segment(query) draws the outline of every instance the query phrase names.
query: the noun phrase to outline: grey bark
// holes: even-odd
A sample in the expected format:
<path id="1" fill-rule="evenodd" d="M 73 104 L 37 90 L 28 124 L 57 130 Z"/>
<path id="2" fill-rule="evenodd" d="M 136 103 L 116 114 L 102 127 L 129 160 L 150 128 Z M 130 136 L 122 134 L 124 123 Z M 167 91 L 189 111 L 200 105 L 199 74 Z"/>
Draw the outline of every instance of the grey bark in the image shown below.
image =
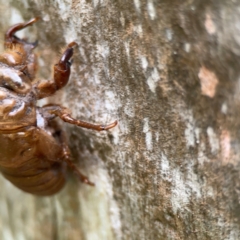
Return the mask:
<path id="1" fill-rule="evenodd" d="M 50 66 L 54 64 L 61 48 L 73 40 L 79 43 L 74 56 L 73 70 L 69 85 L 48 101 L 60 103 L 70 108 L 76 118 L 98 123 L 106 123 L 118 119 L 120 125 L 106 133 L 98 133 L 63 124 L 68 136 L 74 160 L 79 167 L 97 186 L 92 187 L 79 183 L 73 175 L 69 174 L 69 180 L 63 191 L 53 197 L 40 198 L 21 192 L 1 177 L 0 214 L 0 239 L 67 239 L 104 240 L 121 239 L 125 240 L 188 239 L 240 239 L 240 207 L 239 203 L 240 183 L 240 121 L 239 114 L 240 98 L 239 61 L 240 29 L 240 1 L 209 1 L 199 0 L 171 1 L 137 0 L 131 1 L 83 0 L 35 1 L 31 0 L 7 2 L 0 0 L 1 12 L 0 28 L 2 33 L 12 24 L 24 21 L 36 16 L 42 16 L 43 20 L 25 31 L 23 35 L 39 40 L 39 77 L 48 79 L 52 76 Z"/>

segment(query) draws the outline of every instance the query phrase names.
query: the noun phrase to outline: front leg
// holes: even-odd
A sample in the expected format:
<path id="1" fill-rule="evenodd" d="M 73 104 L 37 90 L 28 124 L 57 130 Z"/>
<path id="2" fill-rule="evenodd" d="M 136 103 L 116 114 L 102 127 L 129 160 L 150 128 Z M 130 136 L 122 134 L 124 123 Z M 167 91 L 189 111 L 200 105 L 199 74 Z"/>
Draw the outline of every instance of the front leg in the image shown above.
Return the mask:
<path id="1" fill-rule="evenodd" d="M 53 94 L 58 90 L 65 86 L 68 82 L 71 70 L 71 59 L 73 55 L 73 47 L 78 45 L 77 44 L 76 42 L 70 42 L 72 43 L 68 44 L 67 48 L 62 55 L 59 61 L 54 67 L 54 80 L 52 81 L 43 80 L 35 84 L 34 89 L 35 87 L 36 94 L 38 99 L 41 99 L 49 96 Z"/>
<path id="2" fill-rule="evenodd" d="M 29 45 L 33 48 L 37 46 L 37 42 L 31 43 L 28 42 L 22 39 L 19 39 L 16 35 L 15 37 L 15 33 L 31 25 L 40 20 L 40 17 L 36 17 L 24 23 L 19 23 L 12 26 L 6 31 L 5 36 L 5 47 L 9 46 L 9 45 L 18 43 L 19 44 Z"/>

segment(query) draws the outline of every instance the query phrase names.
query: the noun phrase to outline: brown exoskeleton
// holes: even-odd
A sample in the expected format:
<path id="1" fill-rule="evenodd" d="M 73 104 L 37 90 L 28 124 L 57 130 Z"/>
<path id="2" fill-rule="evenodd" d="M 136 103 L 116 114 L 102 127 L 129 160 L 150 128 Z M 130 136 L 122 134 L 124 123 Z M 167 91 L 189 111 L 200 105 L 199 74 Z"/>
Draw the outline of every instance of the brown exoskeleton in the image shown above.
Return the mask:
<path id="1" fill-rule="evenodd" d="M 70 152 L 62 132 L 59 128 L 57 124 L 53 119 L 57 116 L 64 121 L 81 127 L 100 131 L 110 129 L 117 125 L 117 121 L 107 125 L 96 125 L 74 119 L 70 114 L 68 110 L 60 105 L 48 105 L 41 107 L 36 106 L 37 100 L 50 96 L 67 84 L 70 76 L 71 60 L 73 53 L 73 47 L 77 45 L 75 42 L 71 42 L 63 53 L 59 61 L 54 67 L 54 80 L 49 81 L 43 80 L 34 83 L 36 68 L 36 57 L 33 50 L 38 43 L 30 43 L 23 39 L 19 39 L 15 34 L 18 31 L 29 26 L 39 20 L 39 18 L 33 18 L 29 22 L 17 24 L 9 28 L 5 34 L 5 50 L 0 56 L 0 170 L 6 179 L 22 190 L 37 195 L 51 195 L 59 191 L 64 186 L 66 175 L 66 168 L 69 167 L 75 172 L 82 182 L 91 185 L 95 185 L 89 181 L 87 177 L 80 173 L 77 168 L 70 159 Z"/>

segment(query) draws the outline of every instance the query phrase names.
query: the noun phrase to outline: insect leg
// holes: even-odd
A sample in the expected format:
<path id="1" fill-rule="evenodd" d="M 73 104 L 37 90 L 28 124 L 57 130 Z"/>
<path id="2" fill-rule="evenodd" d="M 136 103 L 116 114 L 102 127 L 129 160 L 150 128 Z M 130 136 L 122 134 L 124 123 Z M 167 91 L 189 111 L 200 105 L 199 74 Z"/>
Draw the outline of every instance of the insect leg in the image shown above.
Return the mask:
<path id="1" fill-rule="evenodd" d="M 41 19 L 38 17 L 37 17 L 28 21 L 28 22 L 16 24 L 11 27 L 6 31 L 5 36 L 5 45 L 7 45 L 9 43 L 18 43 L 29 44 L 33 46 L 31 47 L 36 47 L 37 43 L 38 42 L 32 43 L 28 43 L 25 41 L 20 39 L 14 35 L 17 31 L 21 30 L 31 25 Z"/>
<path id="2" fill-rule="evenodd" d="M 94 186 L 95 184 L 91 182 L 88 178 L 89 177 L 87 177 L 80 172 L 76 166 L 70 159 L 70 157 L 67 152 L 64 153 L 66 154 L 64 160 L 67 164 L 68 167 L 72 169 L 72 170 L 77 176 L 80 180 L 82 182 L 89 185 Z M 68 151 L 69 149 L 68 150 L 64 149 L 64 151 Z"/>
<path id="3" fill-rule="evenodd" d="M 76 165 L 72 162 L 71 157 L 71 153 L 68 145 L 67 142 L 66 136 L 57 123 L 57 122 L 54 121 L 54 124 L 52 121 L 51 126 L 55 129 L 61 144 L 62 145 L 63 161 L 66 162 L 67 166 L 73 171 L 80 180 L 82 182 L 89 185 L 94 186 L 95 184 L 91 182 L 88 178 L 79 171 Z"/>
<path id="4" fill-rule="evenodd" d="M 77 126 L 84 128 L 91 129 L 99 131 L 108 130 L 116 126 L 118 122 L 116 121 L 106 125 L 97 125 L 90 123 L 84 121 L 78 120 L 72 117 L 68 109 L 59 105 L 53 105 L 49 104 L 51 105 L 46 105 L 43 110 L 46 111 L 46 114 L 49 113 L 59 117 L 64 121 Z"/>
<path id="5" fill-rule="evenodd" d="M 70 61 L 73 55 L 73 47 L 78 45 L 77 44 L 76 42 L 72 42 L 68 44 L 67 48 L 62 55 L 59 61 L 54 67 L 54 81 L 56 86 L 56 90 L 60 89 L 65 86 L 68 82 L 70 74 L 71 62 L 72 61 Z"/>
<path id="6" fill-rule="evenodd" d="M 37 98 L 39 99 L 47 97 L 53 94 L 58 90 L 65 86 L 68 82 L 71 70 L 71 59 L 73 55 L 74 50 L 73 49 L 74 46 L 77 46 L 77 44 L 78 43 L 72 42 L 68 44 L 67 48 L 63 53 L 57 64 L 55 64 L 54 69 L 54 80 L 52 81 L 43 80 L 39 82 L 34 86 L 36 90 Z"/>

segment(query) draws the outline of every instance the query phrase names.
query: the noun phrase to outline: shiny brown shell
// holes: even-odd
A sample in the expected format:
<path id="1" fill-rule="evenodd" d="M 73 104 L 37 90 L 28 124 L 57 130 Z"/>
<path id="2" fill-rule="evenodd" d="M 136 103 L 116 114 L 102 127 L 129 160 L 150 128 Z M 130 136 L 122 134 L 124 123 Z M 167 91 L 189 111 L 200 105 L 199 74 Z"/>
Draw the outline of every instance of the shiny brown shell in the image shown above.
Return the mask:
<path id="1" fill-rule="evenodd" d="M 68 167 L 77 175 L 82 182 L 91 185 L 95 185 L 86 178 L 73 163 L 70 158 L 70 151 L 64 133 L 57 123 L 54 118 L 58 117 L 64 121 L 81 127 L 100 131 L 110 129 L 117 125 L 117 121 L 106 125 L 96 125 L 75 119 L 71 115 L 69 110 L 61 105 L 49 104 L 42 107 L 37 107 L 37 100 L 50 96 L 67 84 L 69 79 L 71 67 L 71 59 L 73 55 L 74 49 L 77 45 L 75 42 L 71 42 L 63 53 L 58 62 L 54 67 L 54 75 L 53 80 L 49 81 L 45 80 L 34 81 L 37 68 L 37 58 L 33 51 L 37 43 L 31 43 L 19 38 L 15 35 L 16 32 L 35 23 L 40 18 L 34 18 L 27 22 L 16 24 L 8 29 L 5 34 L 5 50 L 0 56 L 0 170 L 5 178 L 17 187 L 24 191 L 32 194 L 44 196 L 51 195 L 59 191 L 64 185 L 66 178 L 66 171 Z"/>

